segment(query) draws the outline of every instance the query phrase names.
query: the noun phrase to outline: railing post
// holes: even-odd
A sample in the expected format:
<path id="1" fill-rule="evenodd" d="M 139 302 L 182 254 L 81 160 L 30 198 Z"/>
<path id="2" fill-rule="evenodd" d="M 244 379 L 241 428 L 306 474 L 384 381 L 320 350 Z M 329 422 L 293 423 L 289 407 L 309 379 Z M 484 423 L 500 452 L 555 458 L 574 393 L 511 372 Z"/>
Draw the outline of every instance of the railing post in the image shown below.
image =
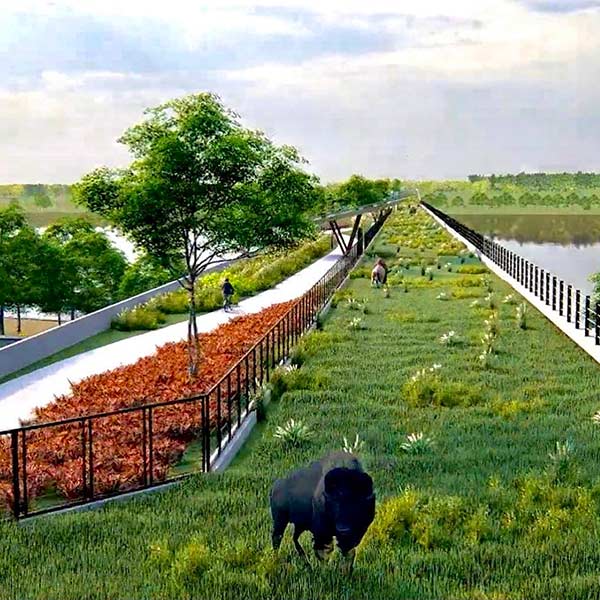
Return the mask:
<path id="1" fill-rule="evenodd" d="M 589 319 L 590 311 L 590 296 L 586 294 L 585 298 L 584 309 L 584 335 L 587 337 L 589 334 L 589 329 L 590 317 Z"/>
<path id="2" fill-rule="evenodd" d="M 542 269 L 540 269 L 540 284 L 539 289 L 540 293 L 539 298 L 543 301 L 545 297 L 544 294 L 544 285 L 545 275 L 545 271 L 542 267 Z"/>
<path id="3" fill-rule="evenodd" d="M 559 283 L 559 316 L 563 316 L 564 310 L 564 281 L 561 279 Z"/>
<path id="4" fill-rule="evenodd" d="M 567 287 L 567 321 L 571 323 L 572 309 L 572 286 L 570 283 Z"/>
<path id="5" fill-rule="evenodd" d="M 580 328 L 580 323 L 581 301 L 581 291 L 580 289 L 576 289 L 575 298 L 575 328 L 578 329 Z"/>
<path id="6" fill-rule="evenodd" d="M 596 302 L 595 305 L 595 345 L 600 345 L 600 302 Z"/>
<path id="7" fill-rule="evenodd" d="M 553 275 L 552 280 L 552 310 L 554 311 L 556 310 L 557 296 L 557 277 Z"/>
<path id="8" fill-rule="evenodd" d="M 220 457 L 221 452 L 222 442 L 222 434 L 221 429 L 222 425 L 221 400 L 221 386 L 217 385 L 216 399 L 217 407 L 217 452 Z M 238 395 L 240 392 L 238 389 Z M 238 366 L 239 369 L 239 363 Z"/>
<path id="9" fill-rule="evenodd" d="M 531 263 L 530 274 L 529 289 L 533 294 L 534 289 L 535 271 L 535 267 L 533 263 Z"/>
<path id="10" fill-rule="evenodd" d="M 535 268 L 534 287 L 534 294 L 537 298 L 538 297 L 539 287 L 539 268 L 536 264 Z"/>
<path id="11" fill-rule="evenodd" d="M 230 441 L 232 438 L 232 405 L 231 382 L 231 373 L 229 372 L 227 376 L 226 385 L 227 409 L 228 440 Z"/>
<path id="12" fill-rule="evenodd" d="M 238 428 L 241 424 L 241 376 L 240 363 L 238 362 L 236 369 L 236 400 L 237 418 L 237 422 Z"/>
<path id="13" fill-rule="evenodd" d="M 80 422 L 81 430 L 81 442 L 82 464 L 82 473 L 83 495 L 84 499 L 88 500 L 89 496 L 88 485 L 87 464 L 88 446 L 86 436 L 86 421 L 84 417 Z"/>
<path id="14" fill-rule="evenodd" d="M 19 462 L 19 454 L 18 439 L 19 431 L 15 430 L 11 432 L 12 467 L 12 476 L 13 498 L 13 513 L 16 519 L 18 519 L 20 515 L 20 506 L 21 502 L 20 499 Z"/>
<path id="15" fill-rule="evenodd" d="M 154 482 L 153 451 L 153 408 L 150 406 L 148 409 L 148 459 L 149 483 L 151 486 Z"/>
<path id="16" fill-rule="evenodd" d="M 549 272 L 545 272 L 545 299 L 546 305 L 550 306 L 551 297 L 550 276 Z"/>
<path id="17" fill-rule="evenodd" d="M 22 494 L 21 512 L 25 518 L 28 514 L 28 496 L 27 463 L 27 432 L 26 430 L 22 432 L 21 439 L 21 460 L 23 485 Z"/>
<path id="18" fill-rule="evenodd" d="M 208 396 L 204 395 L 202 398 L 202 417 L 203 461 L 203 468 L 204 472 L 209 472 L 211 467 L 210 462 L 210 426 L 209 419 L 210 421 L 209 401 Z"/>
<path id="19" fill-rule="evenodd" d="M 141 451 L 142 459 L 143 474 L 142 477 L 143 483 L 143 487 L 148 487 L 148 481 L 147 458 L 147 410 L 144 406 L 141 411 L 142 427 L 142 453 Z"/>

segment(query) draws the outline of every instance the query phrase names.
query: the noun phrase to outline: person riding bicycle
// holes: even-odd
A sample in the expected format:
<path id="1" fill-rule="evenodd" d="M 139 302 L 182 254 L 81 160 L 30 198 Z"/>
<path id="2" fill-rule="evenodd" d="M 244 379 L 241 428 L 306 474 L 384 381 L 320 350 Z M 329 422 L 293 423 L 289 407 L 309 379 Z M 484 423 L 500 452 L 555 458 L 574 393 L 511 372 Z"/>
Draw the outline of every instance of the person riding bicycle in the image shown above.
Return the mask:
<path id="1" fill-rule="evenodd" d="M 223 308 L 227 311 L 231 307 L 231 303 L 233 295 L 234 295 L 235 291 L 233 287 L 228 278 L 225 279 L 221 287 L 223 298 Z"/>

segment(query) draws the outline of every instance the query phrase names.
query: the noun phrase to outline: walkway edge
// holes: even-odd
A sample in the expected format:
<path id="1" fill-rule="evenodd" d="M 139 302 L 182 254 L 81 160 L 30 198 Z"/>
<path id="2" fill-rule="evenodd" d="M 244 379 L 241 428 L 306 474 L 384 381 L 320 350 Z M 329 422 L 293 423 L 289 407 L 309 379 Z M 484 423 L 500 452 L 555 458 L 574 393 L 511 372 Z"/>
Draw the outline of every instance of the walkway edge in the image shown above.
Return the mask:
<path id="1" fill-rule="evenodd" d="M 462 243 L 472 252 L 476 254 L 480 261 L 484 264 L 496 275 L 506 282 L 561 331 L 579 346 L 597 362 L 600 363 L 600 347 L 595 345 L 594 338 L 585 336 L 582 330 L 574 329 L 573 324 L 568 322 L 566 316 L 561 316 L 538 298 L 524 286 L 520 284 L 490 259 L 482 254 L 476 247 L 424 206 L 420 206 L 423 210 L 456 239 Z"/>

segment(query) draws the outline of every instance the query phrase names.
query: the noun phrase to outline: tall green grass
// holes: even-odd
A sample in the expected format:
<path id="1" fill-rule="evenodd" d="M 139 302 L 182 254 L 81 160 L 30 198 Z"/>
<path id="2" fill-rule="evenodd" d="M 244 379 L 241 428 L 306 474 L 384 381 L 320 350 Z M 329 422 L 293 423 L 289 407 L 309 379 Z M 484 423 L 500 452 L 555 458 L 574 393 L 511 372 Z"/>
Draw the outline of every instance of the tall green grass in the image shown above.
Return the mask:
<path id="1" fill-rule="evenodd" d="M 325 320 L 323 330 L 308 335 L 294 355 L 301 367 L 289 373 L 282 397 L 268 406 L 266 420 L 260 424 L 227 473 L 194 477 L 176 488 L 113 504 L 99 510 L 42 518 L 26 524 L 0 524 L 0 598 L 79 598 L 344 599 L 380 598 L 502 600 L 591 600 L 600 597 L 599 565 L 600 430 L 590 417 L 599 409 L 597 364 L 531 308 L 525 330 L 518 328 L 513 305 L 500 304 L 493 366 L 480 365 L 481 337 L 492 311 L 484 307 L 470 307 L 472 299 L 454 299 L 449 293 L 462 275 L 447 271 L 429 283 L 411 266 L 407 293 L 399 283 L 388 294 L 370 287 L 368 277 L 349 281 L 349 296 L 368 301 L 369 312 L 359 314 L 367 328 L 353 331 L 347 325 L 358 313 L 343 299 Z M 378 499 L 377 518 L 359 551 L 354 576 L 345 579 L 336 563 L 305 567 L 295 554 L 288 532 L 279 557 L 271 555 L 268 495 L 273 480 L 331 450 L 339 449 L 357 434 L 364 443 L 359 454 L 374 480 Z M 404 388 L 416 371 L 439 363 L 439 385 L 449 394 L 477 395 L 477 402 L 408 403 Z M 272 435 L 293 417 L 312 431 L 309 441 L 294 449 Z M 408 434 L 421 432 L 436 442 L 425 453 L 402 451 Z M 400 213 L 391 218 L 383 231 L 393 238 L 409 218 L 413 224 L 426 223 L 426 216 Z M 453 329 L 464 342 L 450 347 L 439 344 L 441 334 Z M 510 291 L 508 286 L 489 274 L 494 293 L 503 298 Z M 558 452 L 556 442 L 567 442 L 572 450 Z M 441 303 L 436 296 L 447 291 L 450 299 Z M 310 550 L 309 535 L 300 539 Z"/>

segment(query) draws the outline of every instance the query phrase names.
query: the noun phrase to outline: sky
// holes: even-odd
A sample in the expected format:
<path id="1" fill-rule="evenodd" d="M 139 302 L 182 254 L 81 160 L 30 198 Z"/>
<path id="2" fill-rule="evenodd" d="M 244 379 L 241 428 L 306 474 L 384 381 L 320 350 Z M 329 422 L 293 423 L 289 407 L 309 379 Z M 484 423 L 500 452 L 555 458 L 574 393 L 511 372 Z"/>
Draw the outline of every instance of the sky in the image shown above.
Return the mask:
<path id="1" fill-rule="evenodd" d="M 204 91 L 217 93 L 225 104 L 241 115 L 245 126 L 263 130 L 274 142 L 295 145 L 323 182 L 344 180 L 355 172 L 370 177 L 425 179 L 463 178 L 471 173 L 600 170 L 600 0 L 168 0 L 0 0 L 0 183 L 72 183 L 97 166 L 126 166 L 131 158 L 117 139 L 128 127 L 143 119 L 143 109 L 185 94 Z"/>

